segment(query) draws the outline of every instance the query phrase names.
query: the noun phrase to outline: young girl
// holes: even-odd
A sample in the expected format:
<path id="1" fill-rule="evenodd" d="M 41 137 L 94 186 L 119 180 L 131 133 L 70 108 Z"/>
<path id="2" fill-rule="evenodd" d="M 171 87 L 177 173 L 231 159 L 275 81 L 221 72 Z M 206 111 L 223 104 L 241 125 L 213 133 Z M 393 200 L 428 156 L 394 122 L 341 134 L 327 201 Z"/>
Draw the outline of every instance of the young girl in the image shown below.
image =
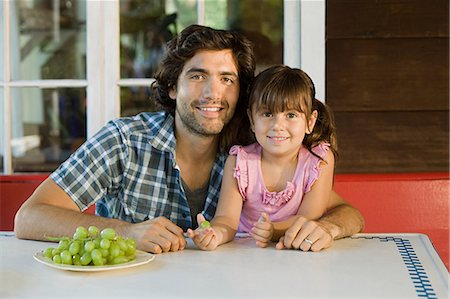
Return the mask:
<path id="1" fill-rule="evenodd" d="M 278 241 L 300 215 L 310 219 L 318 219 L 323 215 L 332 189 L 334 169 L 334 159 L 337 152 L 334 126 L 331 114 L 327 107 L 315 98 L 315 89 L 312 81 L 307 74 L 300 70 L 281 65 L 275 65 L 262 72 L 256 77 L 250 94 L 248 114 L 252 130 L 258 142 L 247 146 L 233 146 L 225 165 L 220 197 L 215 215 L 211 222 L 211 226 L 202 225 L 194 231 L 188 228 L 188 235 L 200 249 L 213 250 L 219 245 L 233 240 L 237 231 L 251 233 L 258 246 L 265 247 L 271 241 Z M 197 214 L 198 224 L 206 223 L 202 214 Z"/>

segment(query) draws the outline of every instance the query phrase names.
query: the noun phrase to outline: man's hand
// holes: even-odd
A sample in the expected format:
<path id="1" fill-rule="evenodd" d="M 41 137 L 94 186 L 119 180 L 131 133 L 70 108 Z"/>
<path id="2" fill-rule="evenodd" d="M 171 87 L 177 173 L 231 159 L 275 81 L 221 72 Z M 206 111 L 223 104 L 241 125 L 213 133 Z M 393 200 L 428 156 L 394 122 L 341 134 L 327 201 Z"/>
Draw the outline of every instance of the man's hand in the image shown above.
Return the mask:
<path id="1" fill-rule="evenodd" d="M 250 235 L 255 239 L 256 243 L 256 245 L 263 248 L 268 246 L 268 245 L 272 238 L 274 231 L 273 225 L 269 218 L 268 214 L 266 213 L 261 213 L 261 215 L 258 221 L 254 225 L 250 232 Z"/>
<path id="2" fill-rule="evenodd" d="M 333 239 L 332 232 L 332 224 L 325 221 L 318 221 L 310 220 L 302 216 L 301 215 L 287 231 L 284 236 L 280 238 L 280 239 L 276 246 L 277 249 L 299 249 L 303 251 L 319 251 L 331 246 Z"/>
<path id="3" fill-rule="evenodd" d="M 130 225 L 126 230 L 126 235 L 135 239 L 137 243 L 137 248 L 144 251 L 158 254 L 163 252 L 183 250 L 187 244 L 183 234 L 183 230 L 165 217 L 159 217 L 154 219 L 149 220 L 139 223 Z"/>

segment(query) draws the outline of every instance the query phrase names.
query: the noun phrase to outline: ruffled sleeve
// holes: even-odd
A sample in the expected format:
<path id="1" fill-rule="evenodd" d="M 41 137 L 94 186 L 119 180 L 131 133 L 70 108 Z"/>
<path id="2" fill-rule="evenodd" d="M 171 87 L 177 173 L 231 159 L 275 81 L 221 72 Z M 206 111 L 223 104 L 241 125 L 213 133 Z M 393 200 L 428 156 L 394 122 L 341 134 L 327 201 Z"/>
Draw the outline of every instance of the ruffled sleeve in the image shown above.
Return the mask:
<path id="1" fill-rule="evenodd" d="M 321 171 L 320 164 L 325 160 L 328 150 L 329 152 L 330 144 L 328 143 L 321 143 L 313 148 L 312 147 L 312 151 L 320 157 L 322 157 L 322 160 L 317 157 L 313 155 L 311 155 L 312 160 L 310 166 L 309 170 L 309 174 L 307 182 L 305 189 L 305 193 L 310 191 L 311 188 L 314 183 L 319 177 L 321 173 Z"/>
<path id="2" fill-rule="evenodd" d="M 249 182 L 248 175 L 247 154 L 241 146 L 237 145 L 232 146 L 229 152 L 230 155 L 236 155 L 236 166 L 234 170 L 234 178 L 236 178 L 238 184 L 239 190 L 244 200 L 245 200 L 247 192 L 248 182 Z"/>

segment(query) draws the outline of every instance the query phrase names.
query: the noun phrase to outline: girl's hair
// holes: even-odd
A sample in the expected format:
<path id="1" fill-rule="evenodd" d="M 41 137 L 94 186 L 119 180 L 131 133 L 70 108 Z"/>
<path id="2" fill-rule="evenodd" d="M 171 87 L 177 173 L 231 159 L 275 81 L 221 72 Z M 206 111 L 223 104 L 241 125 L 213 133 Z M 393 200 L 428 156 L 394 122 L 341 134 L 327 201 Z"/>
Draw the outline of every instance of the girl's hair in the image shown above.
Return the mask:
<path id="1" fill-rule="evenodd" d="M 244 36 L 236 32 L 222 30 L 218 30 L 208 27 L 197 25 L 192 25 L 185 28 L 179 35 L 168 42 L 166 47 L 166 51 L 161 61 L 154 77 L 155 79 L 151 89 L 151 96 L 162 109 L 174 115 L 176 104 L 174 100 L 169 97 L 169 92 L 177 83 L 178 78 L 186 62 L 194 56 L 199 50 L 220 50 L 231 49 L 233 53 L 238 69 L 240 88 L 239 98 L 233 118 L 230 121 L 224 128 L 220 135 L 219 146 L 221 150 L 227 150 L 234 144 L 238 143 L 245 137 L 237 133 L 239 124 L 246 119 L 246 111 L 250 86 L 254 78 L 255 66 L 256 65 L 254 56 L 252 43 Z"/>
<path id="2" fill-rule="evenodd" d="M 318 115 L 315 125 L 311 133 L 306 135 L 303 141 L 303 145 L 313 154 L 312 148 L 316 146 L 321 142 L 328 142 L 333 153 L 337 158 L 337 144 L 336 131 L 332 112 L 329 107 L 315 98 L 315 88 L 311 79 L 306 73 L 299 69 L 293 68 L 283 65 L 275 65 L 265 70 L 256 76 L 251 89 L 249 101 L 249 109 L 255 109 L 256 111 L 263 108 L 275 113 L 287 110 L 296 110 L 304 113 L 307 121 L 309 121 L 313 111 L 316 110 Z"/>

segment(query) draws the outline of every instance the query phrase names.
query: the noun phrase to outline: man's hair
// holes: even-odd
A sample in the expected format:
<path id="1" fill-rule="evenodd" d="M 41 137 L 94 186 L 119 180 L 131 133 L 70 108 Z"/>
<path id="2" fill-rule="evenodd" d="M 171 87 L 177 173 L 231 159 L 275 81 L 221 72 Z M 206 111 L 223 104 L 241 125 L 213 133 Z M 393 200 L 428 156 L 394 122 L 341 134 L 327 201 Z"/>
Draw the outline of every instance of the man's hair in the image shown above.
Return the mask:
<path id="1" fill-rule="evenodd" d="M 186 28 L 177 36 L 172 39 L 167 44 L 165 53 L 154 76 L 155 80 L 151 89 L 151 96 L 162 109 L 174 115 L 176 104 L 174 100 L 169 97 L 169 93 L 172 88 L 176 86 L 178 78 L 186 62 L 190 59 L 200 50 L 223 50 L 228 49 L 232 50 L 237 65 L 240 87 L 240 93 L 234 116 L 222 131 L 219 145 L 221 150 L 228 150 L 231 145 L 239 143 L 249 137 L 244 134 L 238 134 L 238 129 L 247 118 L 246 111 L 250 86 L 254 78 L 255 66 L 255 61 L 252 43 L 244 36 L 236 32 L 223 30 L 219 30 L 208 27 L 197 25 L 191 25 Z"/>

